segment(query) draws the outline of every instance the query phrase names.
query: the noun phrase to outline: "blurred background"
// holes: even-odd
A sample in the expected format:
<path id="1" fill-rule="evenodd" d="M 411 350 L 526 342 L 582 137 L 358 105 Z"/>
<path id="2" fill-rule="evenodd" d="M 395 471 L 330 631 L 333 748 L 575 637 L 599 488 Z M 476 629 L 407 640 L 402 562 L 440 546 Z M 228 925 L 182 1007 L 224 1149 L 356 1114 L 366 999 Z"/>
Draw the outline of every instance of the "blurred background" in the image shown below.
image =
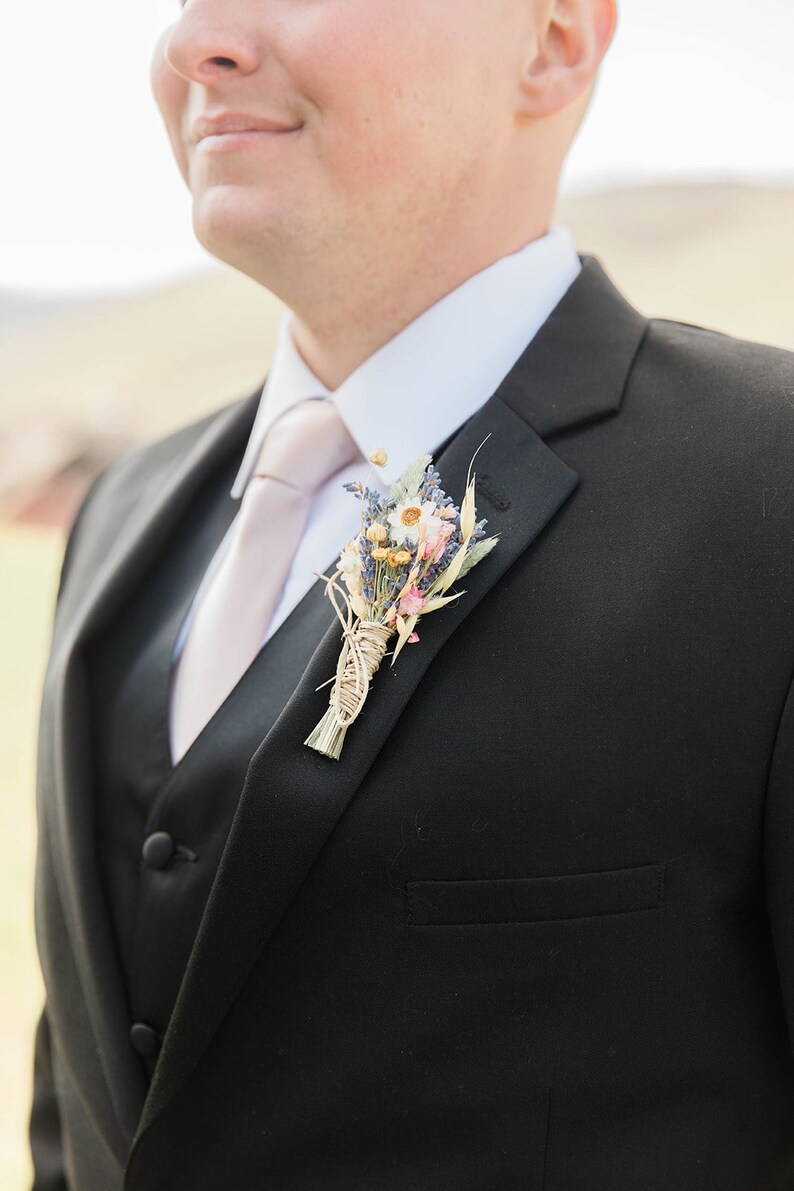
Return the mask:
<path id="1" fill-rule="evenodd" d="M 25 1134 L 31 1094 L 33 1028 L 43 1000 L 33 931 L 34 767 L 38 706 L 65 534 L 88 482 L 98 469 L 130 445 L 149 440 L 253 391 L 267 375 L 281 304 L 273 295 L 209 257 L 192 236 L 189 194 L 179 176 L 149 89 L 149 57 L 163 26 L 178 18 L 179 0 L 145 0 L 119 7 L 89 0 L 70 5 L 42 0 L 31 6 L 15 5 L 5 16 L 6 44 L 22 51 L 6 55 L 0 85 L 1 110 L 25 114 L 4 124 L 5 183 L 0 192 L 0 693 L 0 998 L 0 1187 L 26 1191 L 32 1178 Z M 622 292 L 648 316 L 670 317 L 794 350 L 794 89 L 791 72 L 794 4 L 781 0 L 622 0 L 618 27 L 592 105 L 567 161 L 556 219 L 571 227 L 579 251 L 596 254 Z"/>

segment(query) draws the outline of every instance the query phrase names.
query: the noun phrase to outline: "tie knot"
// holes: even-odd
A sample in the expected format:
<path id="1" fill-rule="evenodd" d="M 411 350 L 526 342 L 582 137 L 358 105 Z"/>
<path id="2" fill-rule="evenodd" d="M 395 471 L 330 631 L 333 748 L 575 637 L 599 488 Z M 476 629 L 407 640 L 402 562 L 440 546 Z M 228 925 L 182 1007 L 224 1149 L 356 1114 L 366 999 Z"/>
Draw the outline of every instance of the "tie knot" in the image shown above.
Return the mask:
<path id="1" fill-rule="evenodd" d="M 278 417 L 268 429 L 253 472 L 256 476 L 273 478 L 309 494 L 316 492 L 325 482 L 343 468 L 362 456 L 334 402 L 328 399 L 309 398 L 300 401 Z"/>

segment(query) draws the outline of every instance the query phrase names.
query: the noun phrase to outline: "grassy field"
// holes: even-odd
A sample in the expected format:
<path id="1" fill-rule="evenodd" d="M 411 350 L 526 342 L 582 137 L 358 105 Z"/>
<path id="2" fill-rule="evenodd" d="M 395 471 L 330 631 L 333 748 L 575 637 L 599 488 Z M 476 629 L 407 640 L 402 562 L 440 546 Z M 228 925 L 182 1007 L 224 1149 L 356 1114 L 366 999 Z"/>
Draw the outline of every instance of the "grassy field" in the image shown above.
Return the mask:
<path id="1" fill-rule="evenodd" d="M 33 917 L 33 871 L 35 852 L 35 742 L 39 703 L 64 540 L 62 532 L 46 527 L 0 525 L 0 623 L 3 627 L 0 660 L 2 679 L 2 713 L 0 717 L 0 953 L 4 959 L 0 968 L 0 1075 L 0 1186 L 5 1191 L 28 1191 L 32 1172 L 27 1149 L 27 1118 L 32 1090 L 33 1029 L 44 997 L 35 948 Z"/>

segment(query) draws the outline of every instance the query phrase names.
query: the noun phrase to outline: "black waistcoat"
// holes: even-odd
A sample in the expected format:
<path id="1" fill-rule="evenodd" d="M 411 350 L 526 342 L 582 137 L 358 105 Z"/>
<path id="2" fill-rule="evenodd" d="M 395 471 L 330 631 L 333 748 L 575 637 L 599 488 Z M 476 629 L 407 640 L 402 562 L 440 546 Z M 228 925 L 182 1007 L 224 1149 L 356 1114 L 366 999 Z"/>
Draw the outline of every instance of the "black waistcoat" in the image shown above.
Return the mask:
<path id="1" fill-rule="evenodd" d="M 128 994 L 132 1046 L 142 1057 L 147 1074 L 151 1078 L 160 1041 L 168 1023 L 252 756 L 292 693 L 311 655 L 335 615 L 318 580 L 258 653 L 248 670 L 174 768 L 169 751 L 168 716 L 172 653 L 180 628 L 209 561 L 240 505 L 228 494 L 242 454 L 239 449 L 221 462 L 205 489 L 176 528 L 163 551 L 112 620 L 90 643 L 88 662 L 94 728 L 96 840 Z"/>

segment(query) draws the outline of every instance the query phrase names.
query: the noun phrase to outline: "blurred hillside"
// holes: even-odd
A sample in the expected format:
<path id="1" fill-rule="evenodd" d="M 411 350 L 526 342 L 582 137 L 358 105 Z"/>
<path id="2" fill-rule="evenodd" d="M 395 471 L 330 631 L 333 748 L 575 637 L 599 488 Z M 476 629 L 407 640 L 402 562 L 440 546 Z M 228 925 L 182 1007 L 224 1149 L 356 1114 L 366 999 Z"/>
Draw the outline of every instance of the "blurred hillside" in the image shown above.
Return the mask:
<path id="1" fill-rule="evenodd" d="M 274 346 L 280 301 L 244 276 L 225 267 L 192 281 L 157 292 L 48 309 L 46 319 L 34 305 L 30 321 L 5 293 L 0 312 L 0 518 L 66 525 L 90 475 L 129 443 L 147 441 L 253 390 L 264 380 Z M 794 349 L 794 235 L 794 188 L 712 183 L 640 187 L 572 197 L 560 201 L 556 218 L 571 228 L 579 251 L 597 255 L 619 289 L 646 315 L 673 318 Z"/>

